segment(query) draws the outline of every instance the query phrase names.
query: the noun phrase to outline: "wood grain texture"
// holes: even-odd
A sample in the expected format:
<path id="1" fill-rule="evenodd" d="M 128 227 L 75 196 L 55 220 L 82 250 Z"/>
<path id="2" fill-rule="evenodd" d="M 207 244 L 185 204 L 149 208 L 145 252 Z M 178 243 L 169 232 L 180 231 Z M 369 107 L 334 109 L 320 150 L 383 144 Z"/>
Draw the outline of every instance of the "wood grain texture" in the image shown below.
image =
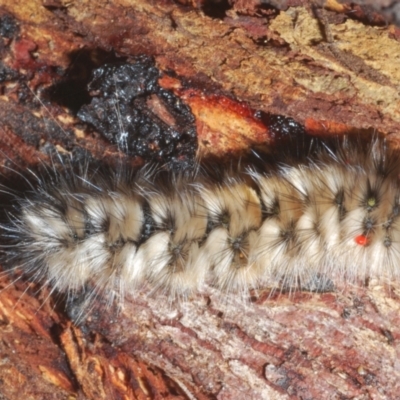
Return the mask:
<path id="1" fill-rule="evenodd" d="M 112 162 L 119 154 L 113 146 L 78 120 L 71 105 L 54 102 L 51 96 L 35 96 L 67 79 L 74 96 L 78 99 L 89 70 L 115 56 L 128 58 L 144 53 L 154 57 L 157 66 L 163 73 L 159 84 L 174 91 L 189 106 L 196 117 L 200 155 L 229 156 L 258 144 L 273 143 L 275 137 L 259 113 L 274 113 L 294 118 L 312 134 L 349 132 L 356 130 L 383 133 L 395 147 L 399 142 L 400 122 L 399 27 L 375 25 L 376 19 L 356 19 L 350 3 L 330 1 L 321 9 L 306 1 L 290 2 L 278 9 L 263 6 L 257 1 L 231 1 L 220 14 L 200 1 L 156 1 L 134 0 L 102 1 L 22 1 L 0 0 L 0 88 L 0 142 L 2 173 L 8 175 L 7 167 L 31 168 L 46 159 L 49 145 L 78 156 L 86 152 L 103 162 Z M 227 299 L 212 289 L 181 304 L 171 304 L 161 295 L 152 297 L 144 290 L 125 302 L 119 312 L 98 301 L 82 325 L 76 326 L 69 319 L 62 304 L 49 290 L 6 274 L 1 277 L 0 310 L 0 394 L 7 399 L 162 399 L 167 398 L 198 399 L 396 399 L 399 393 L 400 305 L 398 285 L 386 289 L 371 282 L 365 287 L 338 287 L 336 293 L 269 296 L 269 291 L 256 293 L 247 305 L 233 297 Z"/>

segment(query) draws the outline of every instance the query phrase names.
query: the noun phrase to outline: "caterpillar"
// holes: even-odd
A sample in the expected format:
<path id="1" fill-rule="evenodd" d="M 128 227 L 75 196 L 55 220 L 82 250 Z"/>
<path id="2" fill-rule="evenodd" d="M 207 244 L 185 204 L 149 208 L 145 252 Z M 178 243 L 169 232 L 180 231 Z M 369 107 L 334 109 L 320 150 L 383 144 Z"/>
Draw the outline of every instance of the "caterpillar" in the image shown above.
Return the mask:
<path id="1" fill-rule="evenodd" d="M 73 296 L 92 288 L 91 295 L 105 294 L 113 298 L 133 294 L 143 286 L 167 293 L 172 298 L 186 298 L 210 285 L 223 292 L 247 296 L 250 290 L 265 287 L 300 289 L 321 278 L 325 282 L 362 282 L 369 278 L 387 281 L 398 280 L 400 275 L 400 165 L 395 153 L 384 140 L 376 138 L 365 149 L 345 139 L 338 146 L 320 145 L 301 161 L 272 162 L 260 155 L 257 163 L 240 163 L 237 168 L 223 169 L 213 165 L 188 172 L 177 172 L 159 167 L 135 169 L 125 165 L 112 169 L 104 169 L 87 165 L 77 168 L 67 165 L 48 167 L 41 173 L 32 173 L 28 189 L 23 194 L 13 195 L 13 207 L 7 213 L 7 221 L 1 224 L 2 238 L 7 241 L 3 251 L 3 263 L 17 267 L 35 279 L 50 284 L 53 290 Z"/>

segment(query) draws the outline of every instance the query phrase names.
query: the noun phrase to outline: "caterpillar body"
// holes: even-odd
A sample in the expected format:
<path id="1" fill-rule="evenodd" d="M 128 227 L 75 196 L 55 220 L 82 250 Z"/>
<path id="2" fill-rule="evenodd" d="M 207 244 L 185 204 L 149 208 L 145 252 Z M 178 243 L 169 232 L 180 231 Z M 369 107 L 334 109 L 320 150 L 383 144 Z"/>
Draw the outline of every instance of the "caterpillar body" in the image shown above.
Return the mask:
<path id="1" fill-rule="evenodd" d="M 364 150 L 345 141 L 334 151 L 327 145 L 303 161 L 273 164 L 266 161 L 227 172 L 206 172 L 180 173 L 151 169 L 132 170 L 126 166 L 105 172 L 95 168 L 51 168 L 51 173 L 35 174 L 28 190 L 13 198 L 13 207 L 1 227 L 2 235 L 8 242 L 3 252 L 6 263 L 20 268 L 34 278 L 50 284 L 55 290 L 73 295 L 83 292 L 88 287 L 94 288 L 92 294 L 104 293 L 111 297 L 134 293 L 144 285 L 167 293 L 173 298 L 185 298 L 211 284 L 222 291 L 246 296 L 250 290 L 262 287 L 301 288 L 319 277 L 326 281 L 358 282 L 370 277 L 392 281 L 400 278 L 400 166 L 395 153 L 381 139 L 376 139 Z"/>

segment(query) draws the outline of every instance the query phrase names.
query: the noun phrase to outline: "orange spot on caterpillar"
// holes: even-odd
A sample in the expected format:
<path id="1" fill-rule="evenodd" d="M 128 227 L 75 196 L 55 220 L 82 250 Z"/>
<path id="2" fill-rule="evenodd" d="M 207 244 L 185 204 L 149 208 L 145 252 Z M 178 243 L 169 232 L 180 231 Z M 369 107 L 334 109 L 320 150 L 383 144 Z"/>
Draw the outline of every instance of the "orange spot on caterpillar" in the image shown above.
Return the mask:
<path id="1" fill-rule="evenodd" d="M 366 246 L 368 243 L 368 239 L 366 235 L 359 235 L 355 237 L 355 241 L 358 245 L 362 246 Z"/>

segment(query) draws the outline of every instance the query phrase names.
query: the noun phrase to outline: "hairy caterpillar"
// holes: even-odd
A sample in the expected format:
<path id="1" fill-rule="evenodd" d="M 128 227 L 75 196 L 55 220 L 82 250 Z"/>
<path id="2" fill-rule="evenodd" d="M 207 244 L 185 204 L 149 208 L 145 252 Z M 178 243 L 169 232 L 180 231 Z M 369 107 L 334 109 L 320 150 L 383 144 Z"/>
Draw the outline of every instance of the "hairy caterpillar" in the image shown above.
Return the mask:
<path id="1" fill-rule="evenodd" d="M 51 168 L 41 175 L 35 174 L 28 190 L 21 195 L 15 195 L 13 209 L 8 212 L 8 221 L 2 224 L 2 235 L 8 242 L 4 249 L 4 257 L 7 264 L 19 267 L 33 277 L 48 283 L 57 291 L 76 295 L 89 286 L 93 288 L 92 294 L 105 293 L 111 296 L 135 293 L 141 286 L 149 284 L 153 289 L 167 292 L 172 297 L 184 298 L 210 284 L 222 291 L 246 295 L 250 289 L 261 287 L 303 288 L 320 276 L 326 281 L 358 282 L 370 277 L 385 281 L 398 280 L 400 273 L 400 166 L 395 154 L 383 140 L 376 139 L 365 150 L 345 140 L 335 151 L 326 144 L 304 160 L 276 164 L 265 161 L 224 172 L 212 166 L 204 171 L 188 173 L 146 169 L 135 171 L 126 166 L 105 171 L 87 166 L 76 171 L 73 167 Z"/>

